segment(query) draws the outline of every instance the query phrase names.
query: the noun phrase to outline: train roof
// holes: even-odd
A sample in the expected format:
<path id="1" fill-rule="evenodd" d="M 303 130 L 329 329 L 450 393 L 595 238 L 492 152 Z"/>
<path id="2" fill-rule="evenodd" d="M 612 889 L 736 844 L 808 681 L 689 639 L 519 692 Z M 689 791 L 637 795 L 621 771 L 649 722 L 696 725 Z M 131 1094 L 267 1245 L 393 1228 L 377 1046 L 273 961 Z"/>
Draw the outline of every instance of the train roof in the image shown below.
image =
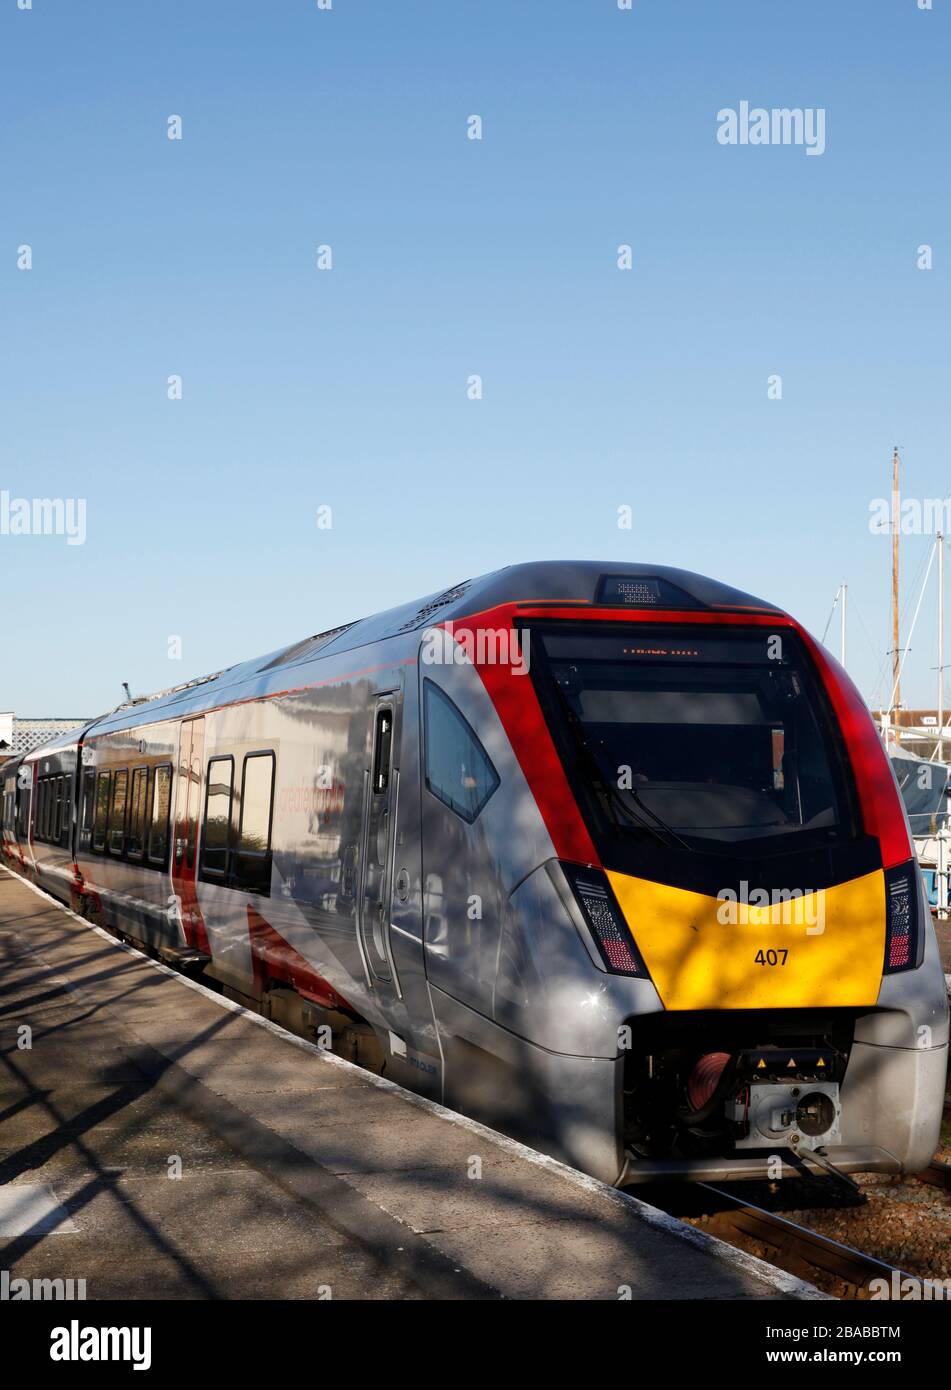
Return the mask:
<path id="1" fill-rule="evenodd" d="M 29 763 L 36 762 L 52 753 L 78 748 L 79 743 L 84 735 L 94 724 L 95 720 L 88 720 L 84 723 L 70 730 L 64 730 L 57 734 L 46 742 L 35 747 L 22 754 L 22 761 Z"/>
<path id="2" fill-rule="evenodd" d="M 655 580 L 666 586 L 665 593 L 678 593 L 681 599 L 668 606 L 731 611 L 778 612 L 777 607 L 708 577 L 669 566 L 603 561 L 550 561 L 512 565 L 365 618 L 314 635 L 259 657 L 180 684 L 146 699 L 125 704 L 88 725 L 87 732 L 97 735 L 216 707 L 236 699 L 294 687 L 284 674 L 319 657 L 330 657 L 388 639 L 407 636 L 431 623 L 457 620 L 509 603 L 558 603 L 583 606 L 609 603 L 602 595 L 605 580 Z M 38 753 L 76 742 L 76 731 L 48 743 Z"/>
<path id="3" fill-rule="evenodd" d="M 456 617 L 509 602 L 562 602 L 595 604 L 607 601 L 601 596 L 601 585 L 606 578 L 657 579 L 682 592 L 699 608 L 779 612 L 774 605 L 708 577 L 680 568 L 643 563 L 596 561 L 549 561 L 513 565 L 458 586 L 462 593 Z"/>

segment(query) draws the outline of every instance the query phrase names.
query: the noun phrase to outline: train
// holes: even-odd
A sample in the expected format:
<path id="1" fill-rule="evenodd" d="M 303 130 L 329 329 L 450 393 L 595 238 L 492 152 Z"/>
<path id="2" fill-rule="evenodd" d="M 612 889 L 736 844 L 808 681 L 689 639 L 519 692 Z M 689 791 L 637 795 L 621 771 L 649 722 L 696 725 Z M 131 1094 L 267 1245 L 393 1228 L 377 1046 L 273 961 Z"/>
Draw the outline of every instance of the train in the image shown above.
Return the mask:
<path id="1" fill-rule="evenodd" d="M 938 1141 L 948 1060 L 948 996 L 907 818 L 886 753 L 858 690 L 830 653 L 785 611 L 716 580 L 669 566 L 584 561 L 519 563 L 123 706 L 1 766 L 3 863 L 119 937 L 320 1045 L 619 1187 L 670 1179 L 773 1178 L 789 1172 L 916 1172 L 930 1163 Z"/>

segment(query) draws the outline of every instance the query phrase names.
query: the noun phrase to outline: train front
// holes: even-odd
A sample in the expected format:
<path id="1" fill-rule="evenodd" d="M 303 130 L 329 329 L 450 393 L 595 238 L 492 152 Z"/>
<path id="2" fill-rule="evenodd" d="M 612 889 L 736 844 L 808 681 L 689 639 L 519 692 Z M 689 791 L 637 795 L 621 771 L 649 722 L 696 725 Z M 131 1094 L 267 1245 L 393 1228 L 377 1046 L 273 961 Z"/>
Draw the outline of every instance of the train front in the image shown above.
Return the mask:
<path id="1" fill-rule="evenodd" d="M 948 1003 L 935 937 L 901 799 L 875 726 L 848 675 L 793 620 L 782 614 L 714 611 L 665 579 L 632 580 L 607 576 L 591 609 L 539 610 L 512 616 L 531 648 L 531 682 L 540 722 L 529 738 L 526 699 L 518 721 L 508 715 L 533 792 L 558 847 L 554 878 L 563 903 L 592 946 L 589 1003 L 618 1034 L 614 1116 L 624 1185 L 666 1176 L 778 1176 L 793 1169 L 894 1172 L 919 1170 L 931 1161 L 938 1139 L 947 1065 Z M 591 1069 L 588 1085 L 566 1090 L 560 1147 L 583 1166 L 607 1173 L 613 1161 L 595 1153 L 592 1104 L 607 1108 Z M 572 1023 L 563 995 L 560 1026 L 570 1052 Z M 523 1024 L 532 1036 L 532 1001 L 526 998 Z"/>

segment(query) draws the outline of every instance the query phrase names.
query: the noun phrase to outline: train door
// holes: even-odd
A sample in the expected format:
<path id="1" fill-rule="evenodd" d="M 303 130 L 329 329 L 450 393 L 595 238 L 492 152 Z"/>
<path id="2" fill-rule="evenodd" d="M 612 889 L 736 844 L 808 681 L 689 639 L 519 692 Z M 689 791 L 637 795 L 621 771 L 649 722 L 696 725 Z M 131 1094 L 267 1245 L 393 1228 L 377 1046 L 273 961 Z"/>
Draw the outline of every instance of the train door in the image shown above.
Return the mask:
<path id="1" fill-rule="evenodd" d="M 34 781 L 32 764 L 24 762 L 19 765 L 17 773 L 17 839 L 21 866 L 25 867 L 28 860 L 31 866 L 35 867 L 35 859 L 32 842 L 34 833 L 33 824 L 33 793 Z"/>
<path id="2" fill-rule="evenodd" d="M 204 736 L 204 718 L 200 717 L 182 722 L 175 799 L 174 828 L 171 875 L 173 891 L 178 902 L 183 934 L 187 944 L 210 955 L 210 950 L 196 891 L 196 875 L 198 851 L 197 840 L 200 815 Z"/>
<path id="3" fill-rule="evenodd" d="M 399 802 L 399 770 L 395 766 L 402 693 L 391 691 L 377 696 L 373 705 L 369 763 L 364 774 L 363 830 L 357 900 L 357 931 L 370 986 L 383 995 L 399 995 L 399 983 L 394 971 L 389 931 L 396 826 Z"/>

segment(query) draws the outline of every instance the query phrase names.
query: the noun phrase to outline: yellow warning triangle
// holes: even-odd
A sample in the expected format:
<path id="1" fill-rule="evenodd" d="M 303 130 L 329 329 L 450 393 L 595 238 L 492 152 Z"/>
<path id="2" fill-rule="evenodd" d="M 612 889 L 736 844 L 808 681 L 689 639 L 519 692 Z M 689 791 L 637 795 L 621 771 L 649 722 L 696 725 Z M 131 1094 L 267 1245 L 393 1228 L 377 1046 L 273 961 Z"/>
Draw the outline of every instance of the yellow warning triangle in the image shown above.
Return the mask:
<path id="1" fill-rule="evenodd" d="M 761 1058 L 757 1064 L 757 1069 L 765 1069 L 765 1061 Z"/>
<path id="2" fill-rule="evenodd" d="M 795 1069 L 797 1065 L 794 1058 L 790 1058 L 787 1064 L 787 1069 Z"/>
<path id="3" fill-rule="evenodd" d="M 824 1059 L 820 1058 L 817 1062 L 817 1068 L 824 1068 L 826 1065 Z"/>

